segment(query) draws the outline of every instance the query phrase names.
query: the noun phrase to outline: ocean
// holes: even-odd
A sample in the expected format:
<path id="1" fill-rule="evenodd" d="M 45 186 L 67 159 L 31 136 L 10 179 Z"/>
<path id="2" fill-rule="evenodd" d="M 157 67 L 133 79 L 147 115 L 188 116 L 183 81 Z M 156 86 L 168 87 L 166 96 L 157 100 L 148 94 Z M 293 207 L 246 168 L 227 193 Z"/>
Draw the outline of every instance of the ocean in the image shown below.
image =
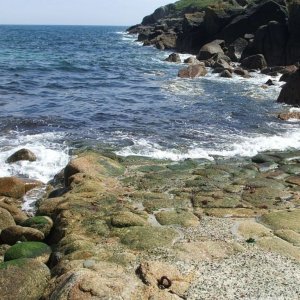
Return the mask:
<path id="1" fill-rule="evenodd" d="M 171 52 L 158 50 L 152 47 L 144 47 L 136 41 L 136 37 L 125 33 L 125 27 L 92 26 L 0 26 L 0 176 L 15 176 L 27 177 L 47 182 L 66 165 L 74 149 L 83 148 L 92 148 L 112 151 L 120 155 L 139 155 L 162 159 L 180 160 L 190 158 L 201 158 L 213 160 L 217 157 L 248 157 L 267 150 L 286 150 L 292 148 L 300 149 L 300 123 L 295 121 L 286 122 L 278 120 L 277 113 L 291 108 L 276 103 L 281 83 L 277 82 L 274 86 L 267 87 L 263 85 L 270 77 L 252 72 L 252 78 L 246 79 L 236 76 L 232 79 L 222 78 L 210 71 L 206 77 L 195 79 L 179 79 L 176 72 L 185 65 L 163 61 Z M 33 151 L 39 159 L 34 163 L 23 162 L 10 165 L 5 163 L 6 158 L 17 150 L 24 147 Z M 182 58 L 190 56 L 185 53 Z"/>

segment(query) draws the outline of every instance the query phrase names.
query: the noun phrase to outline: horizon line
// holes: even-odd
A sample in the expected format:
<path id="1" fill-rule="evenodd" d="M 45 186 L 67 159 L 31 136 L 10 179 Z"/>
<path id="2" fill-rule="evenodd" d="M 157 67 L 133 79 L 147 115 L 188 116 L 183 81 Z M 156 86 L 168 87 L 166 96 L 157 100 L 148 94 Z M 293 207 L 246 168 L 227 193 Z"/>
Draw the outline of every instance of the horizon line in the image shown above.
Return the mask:
<path id="1" fill-rule="evenodd" d="M 35 23 L 31 24 L 13 23 L 0 23 L 0 26 L 102 26 L 119 27 L 126 27 L 133 26 L 136 24 L 132 25 L 133 24 L 129 25 L 119 25 L 113 24 L 115 25 L 109 24 L 51 24 Z"/>

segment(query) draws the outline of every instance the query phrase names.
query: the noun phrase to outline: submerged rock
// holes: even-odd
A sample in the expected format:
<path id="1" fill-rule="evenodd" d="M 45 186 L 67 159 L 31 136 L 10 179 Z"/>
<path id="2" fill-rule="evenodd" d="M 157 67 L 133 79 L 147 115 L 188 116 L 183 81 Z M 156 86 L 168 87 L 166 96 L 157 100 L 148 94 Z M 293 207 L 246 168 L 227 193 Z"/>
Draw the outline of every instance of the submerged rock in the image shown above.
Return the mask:
<path id="1" fill-rule="evenodd" d="M 21 161 L 23 160 L 32 162 L 37 160 L 37 158 L 35 154 L 31 151 L 27 149 L 20 149 L 9 157 L 6 161 L 8 163 L 12 163 L 16 162 Z"/>
<path id="2" fill-rule="evenodd" d="M 169 55 L 165 60 L 165 61 L 177 63 L 180 63 L 181 61 L 180 55 L 177 53 L 173 53 Z"/>

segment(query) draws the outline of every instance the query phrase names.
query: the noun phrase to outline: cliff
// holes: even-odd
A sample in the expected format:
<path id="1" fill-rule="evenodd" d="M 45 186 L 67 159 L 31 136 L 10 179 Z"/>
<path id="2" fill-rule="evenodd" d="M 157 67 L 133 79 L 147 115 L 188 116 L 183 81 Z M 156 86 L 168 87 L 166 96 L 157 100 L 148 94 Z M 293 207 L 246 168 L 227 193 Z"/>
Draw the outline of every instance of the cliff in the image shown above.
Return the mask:
<path id="1" fill-rule="evenodd" d="M 129 33 L 138 33 L 138 40 L 147 45 L 154 45 L 159 49 L 173 49 L 182 53 L 198 54 L 202 46 L 217 39 L 224 40 L 224 51 L 228 56 L 228 49 L 235 49 L 238 44 L 243 46 L 239 60 L 255 54 L 263 54 L 269 66 L 294 64 L 300 60 L 300 43 L 298 39 L 300 32 L 300 2 L 296 1 L 270 0 L 257 1 L 243 0 L 218 1 L 210 0 L 201 1 L 193 0 L 182 0 L 157 9 L 154 13 L 144 18 L 141 24 L 136 25 L 128 29 Z"/>

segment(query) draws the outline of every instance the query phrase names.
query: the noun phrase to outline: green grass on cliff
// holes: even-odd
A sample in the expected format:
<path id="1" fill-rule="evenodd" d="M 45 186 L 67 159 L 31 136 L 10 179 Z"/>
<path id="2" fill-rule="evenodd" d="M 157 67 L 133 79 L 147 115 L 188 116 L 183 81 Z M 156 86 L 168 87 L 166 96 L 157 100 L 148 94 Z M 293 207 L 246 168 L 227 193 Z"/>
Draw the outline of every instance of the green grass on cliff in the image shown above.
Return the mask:
<path id="1" fill-rule="evenodd" d="M 217 0 L 180 0 L 175 3 L 176 7 L 177 10 L 181 10 L 191 6 L 198 8 L 201 8 L 199 9 L 212 5 L 216 5 L 222 3 L 223 3 L 223 1 Z"/>

